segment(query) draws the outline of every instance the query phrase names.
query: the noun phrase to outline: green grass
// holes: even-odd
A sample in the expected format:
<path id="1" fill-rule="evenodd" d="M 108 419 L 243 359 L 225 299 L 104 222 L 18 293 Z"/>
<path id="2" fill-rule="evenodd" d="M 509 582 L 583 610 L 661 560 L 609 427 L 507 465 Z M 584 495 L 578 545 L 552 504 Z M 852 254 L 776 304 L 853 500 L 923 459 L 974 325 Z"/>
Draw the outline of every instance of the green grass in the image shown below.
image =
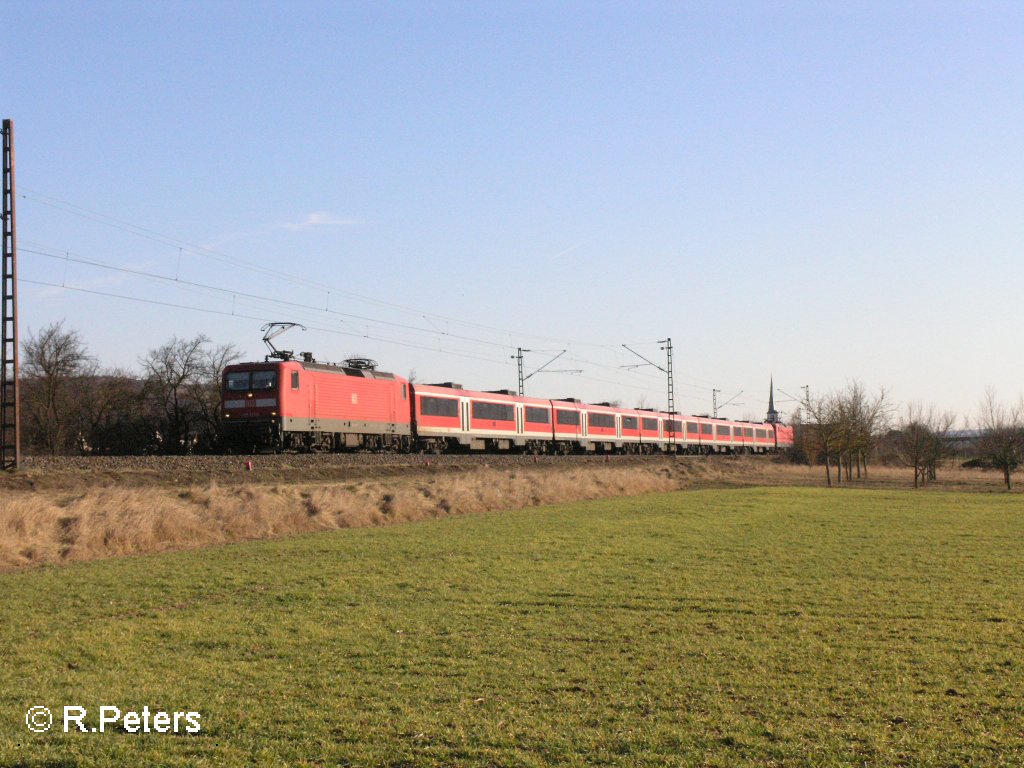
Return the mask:
<path id="1" fill-rule="evenodd" d="M 651 765 L 1019 765 L 1024 756 L 1024 509 L 1019 498 L 997 495 L 796 489 L 748 489 L 681 493 L 459 518 L 380 529 L 352 530 L 209 550 L 44 569 L 0 576 L 0 765 Z M 34 704 L 86 706 L 95 725 L 101 703 L 128 709 L 198 710 L 203 715 L 200 735 L 29 733 L 23 712 Z"/>

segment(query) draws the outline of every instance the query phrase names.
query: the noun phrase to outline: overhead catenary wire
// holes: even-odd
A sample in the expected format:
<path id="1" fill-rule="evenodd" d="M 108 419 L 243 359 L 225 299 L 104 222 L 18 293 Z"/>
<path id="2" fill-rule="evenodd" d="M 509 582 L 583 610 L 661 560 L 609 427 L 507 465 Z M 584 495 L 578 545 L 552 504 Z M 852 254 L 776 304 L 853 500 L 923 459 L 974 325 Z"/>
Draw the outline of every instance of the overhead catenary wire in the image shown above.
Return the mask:
<path id="1" fill-rule="evenodd" d="M 369 296 L 283 271 L 256 264 L 138 225 L 78 205 L 43 193 L 22 187 L 18 196 L 121 231 L 199 256 L 204 257 L 285 280 L 301 286 L 349 296 L 360 301 L 421 316 L 427 315 L 442 320 L 519 338 L 531 338 L 551 342 L 607 349 L 611 345 L 582 341 L 575 341 L 503 328 L 473 321 L 462 319 Z"/>
<path id="2" fill-rule="evenodd" d="M 567 346 L 616 351 L 621 345 L 607 343 L 603 344 L 548 336 L 522 331 L 516 331 L 427 311 L 346 290 L 294 274 L 246 261 L 55 197 L 22 186 L 19 197 L 173 248 L 173 277 L 83 258 L 63 249 L 57 256 L 56 249 L 40 245 L 45 250 L 25 249 L 21 251 L 65 261 L 64 277 L 60 285 L 28 280 L 42 285 L 136 301 L 139 297 L 111 294 L 67 285 L 68 263 L 115 271 L 147 279 L 173 283 L 180 287 L 232 296 L 232 305 L 241 303 L 238 297 L 285 306 L 305 312 L 323 313 L 367 323 L 367 330 L 362 333 L 329 328 L 319 329 L 331 333 L 369 339 L 496 364 L 500 361 L 465 352 L 454 352 L 441 348 L 440 337 L 505 350 L 515 348 L 516 342 L 525 339 L 538 339 Z M 204 257 L 269 276 L 301 286 L 326 291 L 325 303 L 318 306 L 255 294 L 195 281 L 181 280 L 183 252 Z M 426 328 L 396 321 L 330 309 L 331 293 L 348 296 L 359 301 L 415 315 L 433 327 Z M 630 376 L 652 382 L 647 387 L 633 378 L 629 380 L 600 378 L 587 374 L 579 378 L 634 390 L 648 392 L 660 378 L 638 370 Z M 438 340 L 437 347 L 369 334 L 368 326 L 381 326 Z M 475 328 L 508 337 L 507 342 L 450 332 L 452 324 Z M 579 363 L 613 371 L 617 366 L 578 356 L 570 351 L 566 357 Z M 694 382 L 701 381 L 695 377 L 689 381 L 677 379 L 677 385 L 695 393 L 703 393 L 707 388 Z M 164 306 L 218 313 L 217 311 L 162 302 Z M 443 330 L 435 320 L 444 323 Z"/>
<path id="3" fill-rule="evenodd" d="M 69 252 L 57 253 L 37 248 L 22 248 L 23 252 L 82 265 L 195 289 L 231 296 L 233 305 L 237 303 L 239 297 L 307 311 L 318 316 L 327 314 L 354 319 L 434 337 L 442 335 L 450 339 L 462 340 L 503 349 L 509 348 L 506 343 L 435 330 L 333 310 L 306 303 L 265 296 L 195 281 L 177 279 L 170 276 L 139 269 L 115 265 L 77 255 L 72 256 Z M 465 358 L 495 363 L 495 360 L 464 352 L 456 353 L 436 347 L 374 336 L 368 333 L 347 332 L 347 335 L 403 344 L 408 347 L 459 355 Z M 584 380 L 644 391 L 650 388 L 628 379 L 621 378 L 611 379 L 584 374 L 579 377 Z M 585 365 L 615 371 L 619 370 L 617 366 L 570 354 L 565 358 Z M 649 380 L 653 383 L 661 378 L 642 371 L 633 371 L 630 376 Z M 680 380 L 679 385 L 695 392 L 703 392 L 703 387 Z M 138 297 L 124 297 L 136 301 Z M 81 292 L 86 289 L 77 288 Z"/>

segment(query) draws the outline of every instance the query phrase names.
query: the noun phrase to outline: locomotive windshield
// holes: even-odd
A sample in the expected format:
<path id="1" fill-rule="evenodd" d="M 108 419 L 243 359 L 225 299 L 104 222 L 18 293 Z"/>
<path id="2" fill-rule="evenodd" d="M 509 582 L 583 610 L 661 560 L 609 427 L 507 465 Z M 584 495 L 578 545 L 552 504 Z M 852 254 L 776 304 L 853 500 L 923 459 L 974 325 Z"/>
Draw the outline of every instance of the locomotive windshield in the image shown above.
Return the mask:
<path id="1" fill-rule="evenodd" d="M 250 374 L 247 372 L 233 372 L 226 375 L 226 387 L 228 391 L 248 391 L 250 384 Z"/>
<path id="2" fill-rule="evenodd" d="M 252 373 L 252 384 L 251 388 L 254 390 L 272 390 L 276 388 L 277 380 L 277 375 L 276 371 L 256 371 Z"/>
<path id="3" fill-rule="evenodd" d="M 275 389 L 277 385 L 277 371 L 255 371 L 253 372 L 231 372 L 226 375 L 226 390 L 236 392 L 242 392 L 252 390 L 266 391 Z"/>

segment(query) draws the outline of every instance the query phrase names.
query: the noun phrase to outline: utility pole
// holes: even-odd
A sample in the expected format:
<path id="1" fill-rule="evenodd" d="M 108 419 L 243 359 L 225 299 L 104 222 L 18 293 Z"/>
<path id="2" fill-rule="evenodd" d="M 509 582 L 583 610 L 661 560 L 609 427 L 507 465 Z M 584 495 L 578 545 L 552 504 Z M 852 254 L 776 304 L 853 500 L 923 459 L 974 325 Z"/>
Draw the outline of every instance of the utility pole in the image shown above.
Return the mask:
<path id="1" fill-rule="evenodd" d="M 524 388 L 525 382 L 523 368 L 523 354 L 524 350 L 521 347 L 517 349 L 517 354 L 513 358 L 517 360 L 518 376 L 518 387 L 517 389 L 519 397 L 524 395 Z"/>
<path id="2" fill-rule="evenodd" d="M 663 345 L 659 348 L 667 352 L 667 367 L 663 367 L 651 361 L 624 343 L 623 347 L 642 359 L 648 364 L 667 374 L 667 409 L 670 416 L 670 422 L 674 422 L 676 413 L 674 402 L 673 348 L 671 337 L 656 342 Z M 674 426 L 670 423 L 669 439 L 670 443 L 675 443 L 676 433 Z M 634 368 L 642 366 L 635 365 L 622 367 Z"/>
<path id="3" fill-rule="evenodd" d="M 556 373 L 577 374 L 582 373 L 582 369 L 575 369 L 545 370 L 548 366 L 563 355 L 567 350 L 561 350 L 553 357 L 541 366 L 529 374 L 524 376 L 523 360 L 525 352 L 531 352 L 536 350 L 517 348 L 517 354 L 510 357 L 517 360 L 518 374 L 518 396 L 524 396 L 524 389 L 525 381 L 537 374 L 541 372 Z"/>
<path id="4" fill-rule="evenodd" d="M 668 412 L 670 416 L 670 425 L 669 437 L 670 443 L 674 443 L 676 439 L 676 431 L 674 426 L 676 411 L 674 401 L 673 353 L 671 337 L 667 337 L 666 339 L 658 343 L 665 345 L 660 348 L 666 351 L 667 355 L 667 396 Z"/>
<path id="5" fill-rule="evenodd" d="M 731 404 L 739 406 L 740 405 L 744 405 L 744 403 L 734 403 L 737 397 L 744 393 L 742 389 L 724 402 L 719 405 L 717 401 L 717 394 L 721 392 L 721 389 L 713 389 L 713 414 L 716 419 L 717 417 L 719 408 Z"/>
<path id="6" fill-rule="evenodd" d="M 9 118 L 2 121 L 2 201 L 0 205 L 0 215 L 2 219 L 2 276 L 0 280 L 0 302 L 2 306 L 0 322 L 0 361 L 2 368 L 0 375 L 0 467 L 5 470 L 18 468 L 21 459 L 20 440 L 20 415 L 17 302 L 15 187 L 15 176 L 13 134 L 13 123 Z"/>

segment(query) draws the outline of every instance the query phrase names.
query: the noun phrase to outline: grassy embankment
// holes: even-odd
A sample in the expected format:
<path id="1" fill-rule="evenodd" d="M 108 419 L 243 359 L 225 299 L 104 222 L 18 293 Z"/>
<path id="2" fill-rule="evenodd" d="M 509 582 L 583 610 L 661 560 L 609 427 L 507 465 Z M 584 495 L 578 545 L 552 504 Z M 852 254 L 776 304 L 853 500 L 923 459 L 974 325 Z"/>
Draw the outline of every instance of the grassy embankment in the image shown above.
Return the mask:
<path id="1" fill-rule="evenodd" d="M 765 457 L 614 458 L 610 461 L 545 458 L 536 464 L 526 458 L 402 458 L 405 464 L 371 466 L 333 464 L 327 456 L 260 456 L 254 472 L 240 471 L 244 464 L 238 457 L 169 457 L 80 459 L 66 467 L 39 467 L 0 476 L 0 571 L 51 563 L 64 563 L 152 552 L 170 551 L 343 528 L 386 525 L 472 513 L 682 489 L 824 484 L 824 470 L 775 461 Z M 999 480 L 990 473 L 942 468 L 939 489 L 999 492 Z M 901 488 L 910 486 L 910 472 L 879 467 L 852 487 Z"/>
<path id="2" fill-rule="evenodd" d="M 1024 756 L 1024 543 L 1024 516 L 1019 495 L 777 489 L 694 491 L 337 532 L 212 549 L 43 568 L 0 576 L 0 765 L 650 765 L 1019 765 Z M 98 705 L 202 712 L 202 732 L 195 736 L 122 733 L 33 735 L 24 727 L 24 710 L 35 704 L 86 706 L 94 726 Z"/>

